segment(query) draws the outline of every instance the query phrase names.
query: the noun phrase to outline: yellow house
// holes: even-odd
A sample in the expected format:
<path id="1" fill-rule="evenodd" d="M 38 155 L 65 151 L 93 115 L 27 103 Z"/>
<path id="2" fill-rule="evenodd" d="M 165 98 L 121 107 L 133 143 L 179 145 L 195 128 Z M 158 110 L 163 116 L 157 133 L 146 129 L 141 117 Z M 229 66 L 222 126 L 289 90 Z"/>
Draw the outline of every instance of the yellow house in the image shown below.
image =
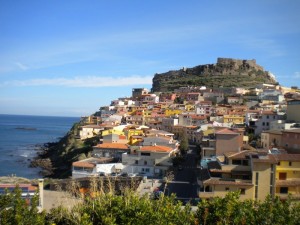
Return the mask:
<path id="1" fill-rule="evenodd" d="M 144 132 L 142 129 L 137 129 L 133 126 L 134 127 L 128 127 L 124 129 L 124 133 L 126 136 L 128 140 L 132 140 L 132 138 L 130 137 L 135 136 L 143 136 Z M 129 144 L 131 144 L 130 142 Z"/>
<path id="2" fill-rule="evenodd" d="M 225 123 L 240 124 L 244 124 L 245 119 L 244 116 L 238 115 L 225 115 L 223 116 L 224 122 Z"/>
<path id="3" fill-rule="evenodd" d="M 276 169 L 276 193 L 274 193 L 282 199 L 286 199 L 288 196 L 288 194 L 291 194 L 293 198 L 300 200 L 300 154 L 278 154 L 274 156 L 277 158 L 278 163 Z"/>
<path id="4" fill-rule="evenodd" d="M 108 130 L 103 130 L 102 132 L 102 136 L 105 136 L 111 134 L 124 135 L 124 134 L 123 130 L 121 130 L 116 127 L 113 128 Z"/>
<path id="5" fill-rule="evenodd" d="M 167 117 L 177 115 L 182 114 L 182 110 L 180 109 L 165 109 L 165 116 Z"/>
<path id="6" fill-rule="evenodd" d="M 168 109 L 171 104 L 163 104 L 165 105 L 161 105 L 161 109 Z"/>
<path id="7" fill-rule="evenodd" d="M 246 151 L 224 153 L 224 156 L 218 157 L 218 161 L 213 162 L 213 164 L 208 163 L 208 168 L 202 168 L 198 177 L 203 184 L 202 189 L 199 193 L 199 197 L 202 199 L 207 199 L 215 197 L 224 197 L 229 191 L 240 191 L 240 199 L 243 200 L 247 199 L 260 200 L 264 200 L 268 194 L 269 195 L 274 196 L 275 190 L 275 176 L 276 164 L 277 162 L 274 156 L 265 152 L 245 150 Z M 209 176 L 206 175 L 208 172 Z"/>
<path id="8" fill-rule="evenodd" d="M 188 113 L 189 112 L 193 111 L 194 113 L 195 109 L 195 105 L 196 104 L 187 102 L 183 104 L 185 104 L 185 109 Z"/>
<path id="9" fill-rule="evenodd" d="M 203 130 L 203 136 L 205 136 L 206 137 L 215 133 L 215 129 L 212 127 L 207 127 L 207 129 L 205 130 Z"/>
<path id="10" fill-rule="evenodd" d="M 132 135 L 131 137 L 130 135 L 130 139 L 128 143 L 130 145 L 136 145 L 138 143 L 142 142 L 144 138 L 143 137 L 143 136 L 136 135 Z"/>

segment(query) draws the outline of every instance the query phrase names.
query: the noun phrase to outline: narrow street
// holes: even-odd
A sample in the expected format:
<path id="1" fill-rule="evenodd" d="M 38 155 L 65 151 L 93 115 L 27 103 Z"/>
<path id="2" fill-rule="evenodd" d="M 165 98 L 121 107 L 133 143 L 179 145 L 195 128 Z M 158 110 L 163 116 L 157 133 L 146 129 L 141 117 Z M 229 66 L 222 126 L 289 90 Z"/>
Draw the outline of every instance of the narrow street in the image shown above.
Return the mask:
<path id="1" fill-rule="evenodd" d="M 192 199 L 198 198 L 198 191 L 199 187 L 197 183 L 196 172 L 197 168 L 196 159 L 196 153 L 195 149 L 191 149 L 193 150 L 189 150 L 187 154 L 185 155 L 185 159 L 180 166 L 181 167 L 176 167 L 174 170 L 174 180 L 168 184 L 167 188 L 166 189 L 166 194 L 168 195 L 172 195 L 170 194 L 175 193 L 178 199 L 183 200 L 183 202 L 185 202 Z"/>

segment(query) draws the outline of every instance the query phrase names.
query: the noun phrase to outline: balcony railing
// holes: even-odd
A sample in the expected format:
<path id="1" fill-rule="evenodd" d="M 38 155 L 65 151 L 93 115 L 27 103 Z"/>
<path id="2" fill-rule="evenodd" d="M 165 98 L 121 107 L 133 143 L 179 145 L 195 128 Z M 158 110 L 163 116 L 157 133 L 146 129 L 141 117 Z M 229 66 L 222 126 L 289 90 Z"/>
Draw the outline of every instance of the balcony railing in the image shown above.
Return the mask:
<path id="1" fill-rule="evenodd" d="M 286 194 L 280 193 L 275 193 L 275 195 L 279 197 L 281 200 L 285 200 L 288 199 L 289 195 L 292 199 L 298 199 L 299 201 L 300 197 L 300 194 L 290 194 L 284 193 Z"/>
<path id="2" fill-rule="evenodd" d="M 199 192 L 199 197 L 204 199 L 208 198 L 212 198 L 215 197 L 215 192 Z"/>

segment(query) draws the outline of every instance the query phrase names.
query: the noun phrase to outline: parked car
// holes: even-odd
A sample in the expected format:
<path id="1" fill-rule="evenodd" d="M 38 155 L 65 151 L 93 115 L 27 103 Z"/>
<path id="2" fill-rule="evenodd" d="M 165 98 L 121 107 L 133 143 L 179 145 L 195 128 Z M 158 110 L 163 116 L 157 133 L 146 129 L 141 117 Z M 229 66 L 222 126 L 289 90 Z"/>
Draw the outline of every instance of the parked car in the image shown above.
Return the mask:
<path id="1" fill-rule="evenodd" d="M 120 175 L 119 174 L 115 172 L 113 172 L 109 175 L 112 177 L 116 177 Z"/>
<path id="2" fill-rule="evenodd" d="M 105 172 L 101 172 L 100 171 L 99 176 L 103 176 L 101 177 L 106 176 L 107 176 Z"/>
<path id="3" fill-rule="evenodd" d="M 123 177 L 128 177 L 128 173 L 126 172 L 124 172 L 119 175 Z"/>

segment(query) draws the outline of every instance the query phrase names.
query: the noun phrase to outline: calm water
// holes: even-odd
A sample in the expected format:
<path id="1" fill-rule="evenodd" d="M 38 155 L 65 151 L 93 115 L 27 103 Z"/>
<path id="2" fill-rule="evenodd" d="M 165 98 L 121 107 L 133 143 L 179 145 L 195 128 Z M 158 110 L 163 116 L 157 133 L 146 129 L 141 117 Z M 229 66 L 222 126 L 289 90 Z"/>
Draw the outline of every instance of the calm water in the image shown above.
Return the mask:
<path id="1" fill-rule="evenodd" d="M 39 170 L 36 168 L 29 168 L 30 159 L 32 159 L 36 154 L 37 145 L 41 145 L 48 142 L 56 142 L 67 133 L 74 123 L 79 121 L 79 118 L 71 117 L 60 117 L 38 116 L 30 116 L 8 115 L 0 115 L 0 176 L 5 176 L 15 174 L 16 176 L 28 178 L 36 178 L 40 177 L 38 174 Z"/>

